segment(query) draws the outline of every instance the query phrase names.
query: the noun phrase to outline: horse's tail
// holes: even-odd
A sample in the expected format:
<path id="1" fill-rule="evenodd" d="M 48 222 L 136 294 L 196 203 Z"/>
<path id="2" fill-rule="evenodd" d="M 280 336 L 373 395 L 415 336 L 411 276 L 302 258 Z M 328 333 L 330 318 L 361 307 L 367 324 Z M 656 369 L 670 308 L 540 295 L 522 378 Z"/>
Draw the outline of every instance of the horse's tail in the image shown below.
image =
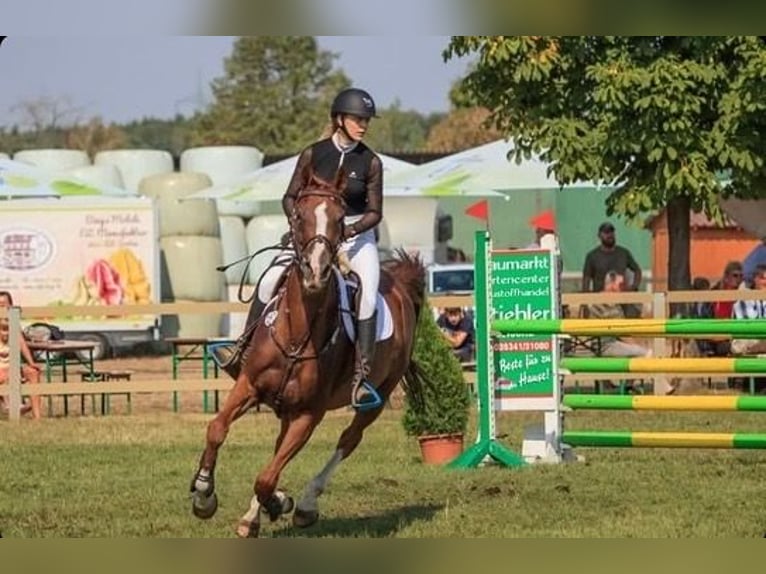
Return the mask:
<path id="1" fill-rule="evenodd" d="M 413 304 L 415 315 L 415 328 L 419 320 L 420 314 L 425 304 L 426 280 L 426 269 L 419 255 L 412 255 L 400 248 L 395 250 L 395 260 L 390 262 L 388 269 L 394 279 L 404 290 Z M 403 384 L 404 390 L 416 408 L 422 409 L 425 403 L 424 394 L 425 376 L 415 360 L 411 357 L 404 378 Z"/>
<path id="2" fill-rule="evenodd" d="M 395 281 L 402 286 L 412 302 L 415 309 L 415 316 L 419 317 L 420 311 L 425 301 L 426 279 L 426 270 L 421 258 L 418 254 L 413 255 L 401 248 L 395 249 L 395 259 L 389 263 L 388 269 Z"/>

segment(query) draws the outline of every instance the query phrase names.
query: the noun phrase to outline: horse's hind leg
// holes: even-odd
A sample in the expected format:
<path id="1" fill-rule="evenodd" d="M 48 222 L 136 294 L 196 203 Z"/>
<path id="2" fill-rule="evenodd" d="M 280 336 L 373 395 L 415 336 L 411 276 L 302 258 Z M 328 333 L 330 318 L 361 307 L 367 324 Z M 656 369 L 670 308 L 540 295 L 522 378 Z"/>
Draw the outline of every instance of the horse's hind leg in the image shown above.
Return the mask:
<path id="1" fill-rule="evenodd" d="M 364 411 L 357 411 L 349 426 L 344 430 L 339 439 L 334 452 L 324 467 L 307 485 L 301 499 L 297 504 L 293 516 L 293 525 L 303 528 L 313 525 L 319 518 L 318 499 L 325 489 L 338 465 L 354 451 L 361 441 L 363 437 L 364 430 L 376 420 L 382 411 L 382 407 L 374 410 Z M 380 387 L 381 396 L 387 396 L 396 384 L 396 380 L 392 385 L 388 382 Z"/>
<path id="2" fill-rule="evenodd" d="M 262 511 L 266 512 L 272 521 L 277 519 L 280 515 L 290 510 L 286 507 L 286 499 L 283 494 L 275 492 L 281 472 L 288 463 L 302 448 L 307 442 L 317 425 L 322 419 L 324 413 L 316 413 L 310 412 L 299 414 L 283 422 L 283 431 L 280 435 L 274 457 L 256 478 L 254 489 L 255 493 L 251 501 L 250 507 L 240 520 L 237 530 L 237 534 L 242 537 L 257 537 L 260 529 L 260 515 Z"/>
<path id="3" fill-rule="evenodd" d="M 212 518 L 217 509 L 217 497 L 215 493 L 214 474 L 218 451 L 227 436 L 231 424 L 246 412 L 258 400 L 246 376 L 240 375 L 221 409 L 208 425 L 206 439 L 206 446 L 201 457 L 198 469 L 191 483 L 192 502 L 192 510 L 194 515 L 202 519 Z"/>

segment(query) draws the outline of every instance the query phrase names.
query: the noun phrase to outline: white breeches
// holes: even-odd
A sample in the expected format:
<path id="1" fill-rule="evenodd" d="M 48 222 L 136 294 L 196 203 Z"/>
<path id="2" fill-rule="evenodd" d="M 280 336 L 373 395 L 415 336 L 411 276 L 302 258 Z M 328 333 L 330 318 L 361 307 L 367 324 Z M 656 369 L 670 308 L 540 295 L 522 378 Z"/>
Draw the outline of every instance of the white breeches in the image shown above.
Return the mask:
<path id="1" fill-rule="evenodd" d="M 380 275 L 380 266 L 379 257 L 374 230 L 368 230 L 344 242 L 340 247 L 339 251 L 347 254 L 351 269 L 359 276 L 361 283 L 359 318 L 361 320 L 370 318 L 375 311 Z M 261 278 L 258 289 L 258 298 L 262 303 L 266 303 L 273 297 L 276 286 L 289 263 L 289 250 L 279 254 L 276 258 L 276 264 L 265 271 Z M 359 216 L 346 218 L 346 223 L 349 224 L 359 220 Z"/>

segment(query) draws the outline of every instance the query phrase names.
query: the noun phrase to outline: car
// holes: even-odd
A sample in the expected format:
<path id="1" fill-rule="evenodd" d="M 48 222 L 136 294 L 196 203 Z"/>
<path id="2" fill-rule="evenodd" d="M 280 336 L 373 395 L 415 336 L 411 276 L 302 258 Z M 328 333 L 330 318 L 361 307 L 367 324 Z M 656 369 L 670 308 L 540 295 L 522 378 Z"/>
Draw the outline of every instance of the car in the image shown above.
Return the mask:
<path id="1" fill-rule="evenodd" d="M 433 295 L 471 295 L 474 291 L 474 265 L 471 263 L 452 263 L 448 264 L 435 264 L 428 267 L 428 292 Z"/>

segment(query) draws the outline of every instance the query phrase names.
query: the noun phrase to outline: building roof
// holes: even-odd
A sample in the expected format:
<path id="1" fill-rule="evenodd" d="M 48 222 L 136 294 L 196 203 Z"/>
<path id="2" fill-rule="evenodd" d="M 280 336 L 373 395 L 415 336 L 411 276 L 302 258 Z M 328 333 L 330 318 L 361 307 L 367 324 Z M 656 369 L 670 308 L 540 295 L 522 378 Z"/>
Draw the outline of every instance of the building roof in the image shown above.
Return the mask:
<path id="1" fill-rule="evenodd" d="M 743 229 L 738 223 L 726 215 L 722 215 L 722 224 L 712 220 L 703 213 L 691 211 L 690 216 L 690 227 L 693 229 Z M 645 222 L 645 228 L 653 228 L 665 213 L 665 209 L 647 218 Z"/>

